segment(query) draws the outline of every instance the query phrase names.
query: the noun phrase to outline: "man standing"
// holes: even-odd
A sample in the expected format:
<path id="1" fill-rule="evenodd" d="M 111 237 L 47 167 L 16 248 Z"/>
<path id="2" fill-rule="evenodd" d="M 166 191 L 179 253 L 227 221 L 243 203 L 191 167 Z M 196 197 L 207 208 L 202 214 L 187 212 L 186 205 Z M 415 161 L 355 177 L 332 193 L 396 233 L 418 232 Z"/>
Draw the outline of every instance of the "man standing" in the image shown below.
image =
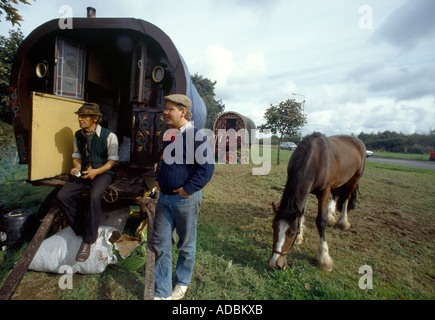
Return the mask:
<path id="1" fill-rule="evenodd" d="M 107 187 L 113 182 L 115 175 L 113 168 L 117 163 L 118 159 L 118 141 L 116 135 L 108 129 L 100 126 L 102 115 L 97 104 L 89 103 L 84 103 L 76 113 L 78 116 L 79 125 L 81 129 L 75 132 L 74 139 L 73 167 L 70 172 L 72 178 L 68 181 L 64 185 L 57 195 L 57 200 L 69 223 L 77 235 L 83 235 L 82 243 L 76 257 L 76 262 L 84 262 L 89 257 L 92 245 L 97 239 L 103 195 Z M 90 192 L 89 196 L 90 200 L 89 209 L 87 215 L 77 210 L 76 199 L 86 186 L 90 186 Z"/>
<path id="2" fill-rule="evenodd" d="M 202 197 L 202 190 L 212 177 L 214 170 L 214 162 L 211 153 L 211 148 L 206 137 L 202 136 L 190 121 L 191 117 L 191 101 L 186 95 L 174 94 L 164 97 L 166 104 L 164 112 L 167 125 L 173 130 L 168 130 L 165 135 L 163 162 L 156 181 L 160 194 L 156 209 L 153 237 L 151 242 L 156 251 L 155 274 L 155 299 L 171 299 L 178 300 L 183 298 L 190 283 L 194 266 L 196 251 L 197 223 Z M 177 246 L 179 253 L 176 268 L 175 287 L 172 289 L 172 233 L 176 227 L 179 240 Z"/>

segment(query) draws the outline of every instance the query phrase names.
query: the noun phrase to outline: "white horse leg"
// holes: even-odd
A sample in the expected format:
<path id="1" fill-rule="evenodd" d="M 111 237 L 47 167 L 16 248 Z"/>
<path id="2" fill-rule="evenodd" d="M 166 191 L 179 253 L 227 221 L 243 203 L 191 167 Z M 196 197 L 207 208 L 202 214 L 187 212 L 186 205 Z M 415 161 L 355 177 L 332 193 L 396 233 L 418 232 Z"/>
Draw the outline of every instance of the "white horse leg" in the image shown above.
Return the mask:
<path id="1" fill-rule="evenodd" d="M 306 216 L 302 215 L 299 226 L 299 232 L 295 240 L 295 245 L 297 246 L 301 244 L 303 240 L 303 236 L 304 226 L 305 228 L 304 223 L 305 217 Z"/>
<path id="2" fill-rule="evenodd" d="M 328 226 L 333 226 L 336 224 L 337 220 L 336 213 L 335 215 L 336 210 L 336 206 L 337 202 L 336 202 L 333 197 L 332 199 L 330 199 L 327 210 L 327 214 Z"/>
<path id="3" fill-rule="evenodd" d="M 350 229 L 351 225 L 348 221 L 347 207 L 348 205 L 349 200 L 347 198 L 343 204 L 343 206 L 341 212 L 340 219 L 338 222 L 338 226 L 344 230 L 346 230 Z"/>
<path id="4" fill-rule="evenodd" d="M 327 244 L 325 240 L 321 238 L 319 243 L 317 259 L 317 262 L 320 268 L 324 271 L 328 271 L 328 272 L 332 271 L 333 267 L 333 261 L 329 254 L 329 249 Z"/>

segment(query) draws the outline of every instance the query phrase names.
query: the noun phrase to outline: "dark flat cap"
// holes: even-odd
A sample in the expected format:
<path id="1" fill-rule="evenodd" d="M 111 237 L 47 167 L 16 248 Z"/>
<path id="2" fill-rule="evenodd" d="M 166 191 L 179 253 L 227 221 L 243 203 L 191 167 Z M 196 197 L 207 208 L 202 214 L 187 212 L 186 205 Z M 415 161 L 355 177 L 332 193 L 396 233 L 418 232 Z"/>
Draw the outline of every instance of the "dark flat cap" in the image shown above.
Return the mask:
<path id="1" fill-rule="evenodd" d="M 75 114 L 80 115 L 89 115 L 102 116 L 99 109 L 99 105 L 94 103 L 85 102 L 75 113 Z"/>

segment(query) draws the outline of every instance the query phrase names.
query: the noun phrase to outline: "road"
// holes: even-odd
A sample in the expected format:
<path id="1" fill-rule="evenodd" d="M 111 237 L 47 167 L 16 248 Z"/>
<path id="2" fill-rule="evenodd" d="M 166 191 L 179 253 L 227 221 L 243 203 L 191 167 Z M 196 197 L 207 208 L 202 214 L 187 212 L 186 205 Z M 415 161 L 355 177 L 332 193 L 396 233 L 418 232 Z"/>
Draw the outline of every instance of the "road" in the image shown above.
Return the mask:
<path id="1" fill-rule="evenodd" d="M 411 160 L 395 159 L 383 158 L 373 157 L 369 157 L 366 161 L 380 162 L 378 163 L 389 164 L 404 166 L 420 168 L 429 169 L 435 170 L 435 161 L 425 161 Z"/>

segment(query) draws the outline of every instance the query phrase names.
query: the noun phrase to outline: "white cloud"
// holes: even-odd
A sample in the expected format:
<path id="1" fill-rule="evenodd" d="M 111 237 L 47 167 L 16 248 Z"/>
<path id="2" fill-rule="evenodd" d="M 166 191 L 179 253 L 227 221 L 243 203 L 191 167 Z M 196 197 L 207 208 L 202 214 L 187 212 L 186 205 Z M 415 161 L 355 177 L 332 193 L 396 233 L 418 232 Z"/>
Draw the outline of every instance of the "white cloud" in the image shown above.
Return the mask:
<path id="1" fill-rule="evenodd" d="M 432 35 L 435 29 L 433 0 L 391 0 L 358 2 L 343 0 L 322 1 L 318 0 L 295 1 L 279 0 L 268 1 L 226 0 L 188 0 L 184 1 L 170 0 L 155 1 L 131 0 L 127 2 L 94 0 L 85 1 L 59 0 L 33 1 L 31 6 L 18 5 L 19 9 L 25 20 L 22 24 L 22 30 L 26 34 L 48 20 L 60 17 L 59 7 L 66 4 L 72 6 L 75 16 L 86 17 L 86 6 L 94 6 L 97 10 L 97 17 L 133 17 L 146 20 L 158 26 L 170 37 L 188 65 L 190 71 L 216 81 L 216 99 L 221 99 L 227 110 L 234 110 L 251 118 L 258 124 L 264 123 L 263 114 L 270 105 L 291 98 L 301 101 L 305 98 L 305 111 L 309 120 L 303 132 L 321 131 L 327 134 L 368 132 L 390 130 L 406 132 L 427 132 L 435 127 L 434 72 L 435 40 Z M 359 10 L 363 4 L 372 9 L 373 29 L 362 29 L 359 24 L 362 15 Z M 7 36 L 6 30 L 2 21 L 0 33 Z"/>
<path id="2" fill-rule="evenodd" d="M 253 90 L 260 90 L 261 86 L 265 79 L 266 71 L 264 56 L 261 51 L 249 53 L 245 56 L 237 56 L 231 51 L 218 44 L 213 44 L 206 48 L 204 54 L 204 59 L 200 61 L 194 61 L 193 66 L 205 74 L 213 81 L 217 81 L 216 88 L 216 93 L 223 99 L 236 99 L 244 96 L 244 91 L 249 92 Z"/>
<path id="3" fill-rule="evenodd" d="M 371 102 L 367 109 L 367 117 L 364 118 L 364 127 L 374 132 L 387 130 L 407 133 L 413 133 L 417 131 L 427 133 L 432 128 L 434 128 L 435 110 L 433 107 L 434 101 L 432 98 L 422 98 L 411 102 L 407 101 L 397 102 L 393 99 L 375 100 Z M 421 130 L 421 128 L 429 128 L 426 130 Z"/>
<path id="4" fill-rule="evenodd" d="M 225 87 L 228 86 L 228 82 L 232 75 L 235 71 L 236 67 L 233 56 L 232 52 L 222 47 L 218 44 L 214 44 L 206 48 L 205 53 L 205 65 L 203 66 L 207 75 L 218 82 L 220 87 L 221 86 Z"/>

